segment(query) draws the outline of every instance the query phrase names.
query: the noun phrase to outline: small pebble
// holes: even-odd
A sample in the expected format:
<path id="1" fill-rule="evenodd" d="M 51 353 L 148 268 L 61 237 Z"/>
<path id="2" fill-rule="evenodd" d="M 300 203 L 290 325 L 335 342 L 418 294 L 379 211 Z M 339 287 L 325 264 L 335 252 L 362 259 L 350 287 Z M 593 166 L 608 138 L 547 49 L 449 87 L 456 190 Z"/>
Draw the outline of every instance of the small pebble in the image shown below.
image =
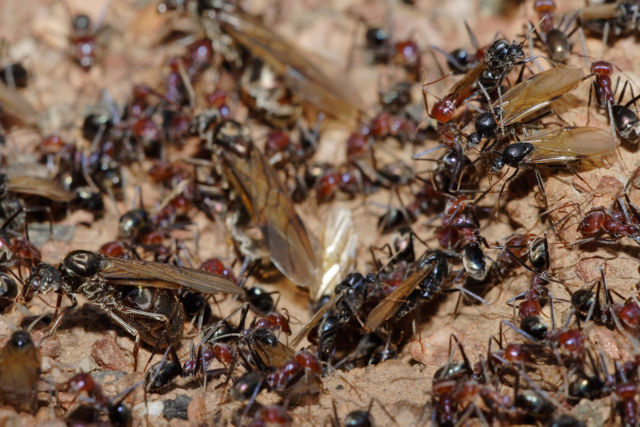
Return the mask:
<path id="1" fill-rule="evenodd" d="M 188 416 L 187 412 L 190 401 L 191 403 L 191 398 L 185 395 L 178 395 L 175 399 L 171 400 L 163 400 L 164 408 L 162 413 L 164 417 L 168 420 L 175 418 L 179 418 L 187 420 Z"/>
<path id="2" fill-rule="evenodd" d="M 96 341 L 93 345 L 91 351 L 91 355 L 97 364 L 102 368 L 117 371 L 124 371 L 129 367 L 126 359 L 126 355 L 122 349 L 118 345 L 113 337 L 107 334 L 105 337 Z"/>

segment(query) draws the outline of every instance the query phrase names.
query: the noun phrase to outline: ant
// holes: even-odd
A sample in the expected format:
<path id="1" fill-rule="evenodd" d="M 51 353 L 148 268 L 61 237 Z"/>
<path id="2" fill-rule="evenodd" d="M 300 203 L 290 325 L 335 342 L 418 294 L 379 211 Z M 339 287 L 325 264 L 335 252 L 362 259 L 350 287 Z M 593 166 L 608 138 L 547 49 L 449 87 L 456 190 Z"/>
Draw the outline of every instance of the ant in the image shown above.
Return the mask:
<path id="1" fill-rule="evenodd" d="M 488 247 L 486 240 L 480 235 L 480 225 L 474 210 L 468 206 L 468 200 L 466 196 L 457 196 L 448 201 L 444 210 L 444 216 L 442 220 L 442 225 L 436 231 L 441 244 L 446 249 L 458 249 L 462 251 L 462 259 L 465 272 L 473 279 L 481 282 L 487 277 L 490 267 L 482 250 L 481 245 Z"/>
<path id="2" fill-rule="evenodd" d="M 622 382 L 616 385 L 613 394 L 615 396 L 616 408 L 620 414 L 622 423 L 625 425 L 637 425 L 640 420 L 640 416 L 638 412 L 637 396 L 638 392 L 638 385 L 636 382 L 629 380 L 621 372 L 622 378 Z"/>
<path id="3" fill-rule="evenodd" d="M 497 259 L 497 263 L 501 269 L 503 274 L 509 269 L 517 265 L 523 265 L 523 260 L 526 256 L 530 265 L 535 271 L 546 271 L 549 263 L 548 246 L 546 238 L 541 238 L 533 234 L 528 233 L 520 234 L 516 233 L 509 237 L 501 247 L 501 251 Z"/>
<path id="4" fill-rule="evenodd" d="M 613 65 L 605 61 L 594 61 L 591 66 L 591 71 L 596 77 L 589 94 L 588 106 L 591 106 L 591 98 L 592 92 L 594 92 L 598 107 L 607 110 L 613 127 L 621 139 L 626 142 L 634 144 L 640 140 L 640 120 L 638 117 L 637 108 L 635 112 L 629 107 L 637 101 L 640 97 L 634 96 L 632 91 L 632 98 L 626 104 L 622 104 L 622 100 L 625 94 L 629 81 L 624 84 L 617 101 L 614 96 L 617 90 L 619 79 L 615 88 L 612 87 L 611 76 L 613 69 Z"/>
<path id="5" fill-rule="evenodd" d="M 19 291 L 17 283 L 13 276 L 9 274 L 4 272 L 0 272 L 0 312 L 4 312 L 8 310 L 13 306 L 19 294 Z"/>
<path id="6" fill-rule="evenodd" d="M 82 392 L 86 392 L 90 402 L 94 405 L 93 409 L 97 412 L 92 412 L 90 422 L 96 422 L 100 412 L 106 412 L 112 425 L 126 427 L 131 426 L 133 422 L 131 411 L 123 402 L 127 397 L 140 383 L 136 384 L 113 398 L 110 398 L 105 395 L 100 384 L 95 381 L 89 373 L 80 373 L 73 376 L 66 384 L 65 391 L 70 391 L 75 393 L 76 397 Z M 69 413 L 68 417 L 68 421 L 73 422 L 79 422 L 75 418 L 80 412 L 82 406 Z M 88 414 L 82 414 L 86 417 Z"/>
<path id="7" fill-rule="evenodd" d="M 587 212 L 579 224 L 577 230 L 586 238 L 575 243 L 580 244 L 592 241 L 608 244 L 613 243 L 623 236 L 631 239 L 640 244 L 640 224 L 638 220 L 637 215 L 631 216 L 630 211 L 632 212 L 626 201 L 622 198 L 618 198 L 616 201 L 612 210 L 606 209 L 602 206 L 596 207 Z M 607 240 L 600 238 L 605 233 L 610 235 L 614 240 Z"/>
<path id="8" fill-rule="evenodd" d="M 374 61 L 378 63 L 396 63 L 407 70 L 410 75 L 417 77 L 420 71 L 421 61 L 420 49 L 415 41 L 408 39 L 395 42 L 392 41 L 390 32 L 378 27 L 369 27 L 365 34 L 366 45 L 367 49 L 371 51 Z"/>
<path id="9" fill-rule="evenodd" d="M 547 327 L 539 318 L 539 316 L 529 316 L 523 319 L 523 328 L 518 328 L 506 320 L 501 321 L 506 325 L 536 344 L 540 344 L 550 347 L 552 353 L 560 364 L 564 364 L 564 361 L 574 364 L 583 360 L 585 356 L 586 344 L 586 339 L 583 333 L 580 329 L 569 329 L 568 326 L 572 316 L 568 317 L 564 327 L 557 330 L 555 328 L 555 318 L 553 308 L 553 301 L 551 298 L 552 330 L 548 331 Z M 524 322 L 524 321 L 531 318 L 531 324 Z"/>
<path id="10" fill-rule="evenodd" d="M 473 86 L 477 81 L 485 88 L 492 89 L 500 85 L 502 81 L 514 66 L 524 62 L 524 53 L 522 49 L 523 43 L 510 43 L 504 39 L 498 39 L 491 44 L 487 49 L 485 59 L 466 73 L 464 77 L 451 89 L 450 93 L 445 96 L 432 107 L 430 115 L 440 122 L 447 123 L 451 120 L 457 108 L 467 99 L 477 91 Z"/>
<path id="11" fill-rule="evenodd" d="M 265 406 L 260 406 L 256 411 L 253 417 L 247 425 L 251 427 L 264 427 L 274 425 L 280 425 L 284 426 L 293 424 L 293 420 L 285 407 L 278 405 L 269 405 Z"/>
<path id="12" fill-rule="evenodd" d="M 602 45 L 606 46 L 609 40 L 610 31 L 614 38 L 618 38 L 638 30 L 638 22 L 637 17 L 640 10 L 638 4 L 634 2 L 621 1 L 613 3 L 609 2 L 587 6 L 579 10 L 578 14 L 580 25 L 587 30 L 596 34 L 602 34 Z"/>
<path id="13" fill-rule="evenodd" d="M 453 74 L 465 74 L 476 66 L 478 62 L 483 60 L 486 53 L 487 47 L 480 47 L 477 39 L 466 21 L 465 20 L 464 24 L 471 43 L 476 52 L 472 53 L 462 48 L 458 48 L 448 52 L 434 45 L 430 47 L 445 56 L 449 68 Z"/>
<path id="14" fill-rule="evenodd" d="M 229 368 L 213 369 L 207 369 L 209 364 L 214 358 L 221 362 L 231 363 L 233 356 L 232 349 L 229 354 L 220 351 L 221 347 L 215 345 L 212 347 L 201 344 L 196 353 L 192 345 L 190 358 L 182 364 L 179 360 L 173 360 L 174 356 L 168 360 L 169 349 L 167 349 L 161 361 L 155 364 L 146 372 L 144 381 L 145 385 L 145 391 L 155 393 L 160 393 L 168 391 L 173 385 L 174 381 L 179 377 L 188 377 L 201 373 L 206 383 L 206 379 L 210 377 L 215 378 L 225 373 L 230 374 Z"/>
<path id="15" fill-rule="evenodd" d="M 69 39 L 71 46 L 71 57 L 85 72 L 89 72 L 96 63 L 97 36 L 102 26 L 103 21 L 106 15 L 108 6 L 107 1 L 100 13 L 99 21 L 95 26 L 88 15 L 84 14 L 77 14 L 72 16 L 71 23 L 71 32 Z"/>
<path id="16" fill-rule="evenodd" d="M 566 16 L 563 16 L 557 27 L 553 27 L 553 15 L 556 5 L 554 0 L 536 0 L 534 3 L 534 11 L 538 13 L 542 35 L 535 29 L 535 26 L 531 25 L 533 32 L 536 36 L 536 40 L 544 46 L 552 61 L 560 63 L 566 61 L 571 51 L 572 44 L 568 40 L 574 32 L 580 27 L 576 25 L 573 30 L 567 33 L 568 29 L 576 19 L 577 13 L 572 16 L 563 26 Z"/>
<path id="17" fill-rule="evenodd" d="M 296 347 L 309 332 L 314 331 L 315 338 L 310 335 L 309 339 L 313 342 L 317 342 L 318 348 L 318 354 L 321 360 L 326 360 L 334 354 L 338 339 L 343 333 L 354 318 L 358 320 L 362 313 L 363 306 L 370 301 L 378 301 L 383 298 L 384 292 L 378 279 L 375 274 L 369 274 L 365 276 L 359 273 L 351 273 L 335 287 L 333 297 L 321 307 L 311 320 L 305 326 L 292 340 L 292 346 Z"/>
<path id="18" fill-rule="evenodd" d="M 10 88 L 23 88 L 27 87 L 29 78 L 27 70 L 21 63 L 17 62 L 2 66 L 0 69 L 0 81 L 1 81 Z"/>

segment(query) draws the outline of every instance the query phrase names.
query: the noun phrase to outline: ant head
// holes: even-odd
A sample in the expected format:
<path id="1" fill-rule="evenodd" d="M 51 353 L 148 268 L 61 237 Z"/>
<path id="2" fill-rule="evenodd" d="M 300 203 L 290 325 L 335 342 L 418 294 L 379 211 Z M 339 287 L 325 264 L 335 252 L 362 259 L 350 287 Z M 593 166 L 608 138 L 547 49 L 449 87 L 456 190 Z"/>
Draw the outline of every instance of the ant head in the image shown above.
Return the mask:
<path id="1" fill-rule="evenodd" d="M 91 20 L 88 15 L 84 14 L 78 14 L 73 18 L 72 22 L 72 26 L 75 32 L 89 32 L 91 25 Z"/>
<path id="2" fill-rule="evenodd" d="M 31 300 L 35 294 L 44 294 L 52 291 L 56 292 L 60 290 L 63 285 L 63 280 L 59 271 L 54 267 L 49 264 L 41 263 L 32 268 L 30 275 L 25 282 L 23 289 L 22 297 L 26 303 Z"/>
<path id="3" fill-rule="evenodd" d="M 500 155 L 499 155 L 495 157 L 491 166 L 491 172 L 495 174 L 496 173 L 497 173 L 504 167 L 505 163 L 504 158 Z"/>
<path id="4" fill-rule="evenodd" d="M 549 13 L 553 12 L 556 8 L 555 2 L 552 0 L 536 0 L 533 7 L 535 12 L 540 13 Z"/>
<path id="5" fill-rule="evenodd" d="M 514 42 L 511 43 L 504 39 L 498 39 L 492 43 L 487 52 L 487 55 L 490 62 L 501 62 L 516 63 L 523 60 L 525 56 L 523 49 L 523 45 L 524 41 L 520 43 Z"/>
<path id="6" fill-rule="evenodd" d="M 592 63 L 590 72 L 599 76 L 609 76 L 612 74 L 613 70 L 612 64 L 606 61 L 596 61 Z"/>

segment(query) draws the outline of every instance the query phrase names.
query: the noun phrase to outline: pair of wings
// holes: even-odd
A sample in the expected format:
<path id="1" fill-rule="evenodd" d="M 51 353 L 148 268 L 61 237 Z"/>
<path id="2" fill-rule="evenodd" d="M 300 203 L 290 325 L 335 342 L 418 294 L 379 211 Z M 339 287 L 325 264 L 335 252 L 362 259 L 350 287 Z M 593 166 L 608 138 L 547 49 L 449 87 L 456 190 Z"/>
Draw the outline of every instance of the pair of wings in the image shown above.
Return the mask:
<path id="1" fill-rule="evenodd" d="M 243 294 L 244 290 L 227 278 L 196 269 L 149 261 L 137 260 L 129 260 L 107 257 L 107 261 L 100 275 L 114 285 L 133 286 L 140 286 L 142 281 L 146 286 L 159 288 L 172 289 L 188 288 L 199 292 L 208 294 L 218 292 L 236 294 Z"/>
<path id="2" fill-rule="evenodd" d="M 434 269 L 434 263 L 429 264 L 415 270 L 396 288 L 371 311 L 368 316 L 365 323 L 365 328 L 371 331 L 375 330 L 393 315 L 394 315 L 400 306 L 406 299 Z M 347 291 L 346 289 L 341 292 L 336 294 L 316 312 L 312 318 L 294 337 L 290 343 L 291 348 L 296 348 L 313 328 L 319 323 L 327 312 L 334 307 L 337 302 L 344 296 Z"/>
<path id="3" fill-rule="evenodd" d="M 577 87 L 584 77 L 582 68 L 559 66 L 536 74 L 529 79 L 514 86 L 493 103 L 492 108 L 500 107 L 502 111 L 502 122 L 505 127 L 521 121 L 546 107 L 554 100 Z"/>
<path id="4" fill-rule="evenodd" d="M 297 214 L 289 195 L 283 187 L 275 171 L 257 148 L 253 146 L 248 157 L 241 157 L 225 151 L 221 155 L 226 176 L 242 199 L 253 220 L 260 228 L 264 236 L 266 248 L 274 265 L 288 278 L 297 285 L 304 287 L 311 285 L 316 277 L 318 269 L 317 256 L 303 222 Z"/>
<path id="5" fill-rule="evenodd" d="M 591 127 L 567 127 L 538 134 L 520 142 L 531 143 L 535 148 L 533 152 L 527 156 L 526 162 L 530 164 L 559 163 L 599 157 L 611 154 L 617 147 L 617 142 L 610 131 Z"/>

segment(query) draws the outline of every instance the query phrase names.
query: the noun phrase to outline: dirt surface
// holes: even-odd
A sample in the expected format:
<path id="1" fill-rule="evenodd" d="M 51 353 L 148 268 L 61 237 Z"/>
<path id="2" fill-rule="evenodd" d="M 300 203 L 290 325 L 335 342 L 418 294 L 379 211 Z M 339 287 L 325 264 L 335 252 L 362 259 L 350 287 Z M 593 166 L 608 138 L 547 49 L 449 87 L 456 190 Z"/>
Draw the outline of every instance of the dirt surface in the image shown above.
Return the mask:
<path id="1" fill-rule="evenodd" d="M 189 20 L 173 14 L 156 14 L 156 2 L 132 1 L 31 0 L 28 9 L 22 1 L 5 0 L 0 3 L 0 38 L 7 42 L 0 61 L 22 60 L 33 78 L 22 93 L 38 110 L 37 128 L 15 128 L 8 133 L 6 146 L 0 147 L 7 171 L 21 171 L 35 160 L 33 153 L 42 136 L 56 132 L 69 141 L 86 144 L 80 133 L 83 117 L 96 106 L 105 94 L 119 106 L 128 100 L 135 82 L 161 89 L 169 58 L 183 52 L 186 42 L 160 43 L 171 27 L 193 31 Z M 537 20 L 530 1 L 498 15 L 488 1 L 417 1 L 414 7 L 394 1 L 285 1 L 275 2 L 246 1 L 244 7 L 252 14 L 262 16 L 276 31 L 328 64 L 335 74 L 349 80 L 369 112 L 375 112 L 378 88 L 398 79 L 398 69 L 384 65 L 372 66 L 362 45 L 365 28 L 362 22 L 391 28 L 394 39 L 413 38 L 423 50 L 422 79 L 430 82 L 442 77 L 428 48 L 431 44 L 447 50 L 470 45 L 464 26 L 466 20 L 482 45 L 488 44 L 498 32 L 510 39 L 525 32 L 525 23 Z M 489 337 L 498 335 L 501 320 L 514 320 L 514 309 L 505 303 L 526 289 L 532 275 L 520 267 L 482 295 L 487 304 L 463 304 L 457 308 L 458 294 L 446 295 L 423 309 L 417 326 L 395 360 L 331 374 L 322 380 L 322 392 L 290 410 L 295 424 L 316 425 L 331 422 L 334 402 L 340 420 L 352 410 L 370 408 L 377 425 L 426 424 L 431 418 L 431 383 L 434 372 L 448 360 L 450 335 L 455 332 L 472 362 L 486 356 Z M 566 172 L 552 172 L 544 179 L 549 218 L 560 224 L 555 231 L 540 215 L 546 208 L 534 181 L 516 180 L 506 190 L 514 195 L 498 199 L 497 189 L 486 197 L 483 206 L 500 206 L 497 217 L 482 222 L 482 233 L 491 247 L 500 245 L 513 232 L 526 232 L 548 236 L 551 262 L 549 292 L 555 297 L 555 320 L 560 324 L 570 315 L 570 293 L 598 281 L 603 268 L 609 288 L 626 297 L 635 293 L 638 280 L 638 245 L 627 238 L 614 245 L 570 245 L 583 237 L 575 230 L 582 215 L 596 205 L 610 206 L 640 164 L 637 147 L 624 145 L 600 167 L 581 170 L 579 176 Z M 68 314 L 56 334 L 41 344 L 42 374 L 38 387 L 39 410 L 33 414 L 6 404 L 0 408 L 0 425 L 59 425 L 77 401 L 73 393 L 51 394 L 51 385 L 62 384 L 78 371 L 91 372 L 110 397 L 143 379 L 143 372 L 132 372 L 133 339 L 99 311 L 80 301 L 80 308 Z M 105 216 L 96 220 L 88 211 L 76 211 L 54 226 L 61 237 L 49 240 L 45 226 L 33 226 L 32 239 L 38 243 L 44 261 L 57 265 L 71 249 L 97 250 L 103 244 L 116 238 L 119 215 L 133 206 L 137 186 L 142 190 L 145 207 L 154 209 L 169 192 L 153 184 L 145 172 L 152 164 L 147 161 L 125 168 L 126 191 L 122 202 L 105 198 Z M 133 410 L 135 423 L 186 425 L 230 422 L 244 405 L 229 398 L 221 380 L 211 380 L 204 389 L 197 381 L 180 381 L 169 391 L 145 396 L 140 386 L 125 399 Z M 358 239 L 355 269 L 365 273 L 373 270 L 369 248 L 389 243 L 391 235 L 381 236 L 375 224 L 388 203 L 399 204 L 394 192 L 384 191 L 370 196 L 319 204 L 313 197 L 296 207 L 308 229 L 319 236 L 325 218 L 336 205 L 351 209 Z M 230 264 L 236 258 L 227 227 L 194 210 L 187 231 L 175 231 L 173 237 L 181 239 L 200 260 L 215 256 Z M 97 64 L 87 73 L 69 59 L 70 13 L 85 13 L 97 21 L 104 14 L 98 38 Z M 585 40 L 589 55 L 615 63 L 614 75 L 637 82 L 640 70 L 635 39 L 629 36 L 604 49 L 595 37 Z M 569 95 L 555 102 L 554 108 L 567 123 L 609 128 L 606 116 L 586 109 L 590 82 L 584 82 Z M 631 359 L 637 351 L 635 337 L 592 324 L 584 330 L 592 345 L 612 362 Z M 307 292 L 285 282 L 263 286 L 280 292 L 279 306 L 288 309 L 294 334 L 311 316 Z M 344 145 L 353 125 L 330 122 L 323 131 L 315 159 L 338 164 L 344 161 Z M 5 344 L 13 330 L 23 326 L 23 319 L 52 312 L 57 296 L 49 295 L 0 318 L 0 346 Z M 436 138 L 405 147 L 390 139 L 379 149 L 380 160 L 399 158 L 421 173 L 433 168 L 430 162 L 410 160 L 412 154 L 438 145 Z M 562 409 L 597 426 L 610 415 L 608 403 L 585 401 L 573 408 L 565 404 Z M 432 219 L 422 215 L 413 225 L 413 230 L 433 248 L 437 247 Z M 430 103 L 446 93 L 457 77 L 450 77 L 427 87 Z M 167 419 L 162 412 L 183 396 L 187 419 Z M 199 341 L 196 327 L 187 324 L 179 355 L 188 358 L 190 340 Z M 238 304 L 229 297 L 213 308 L 216 316 L 226 317 Z M 278 403 L 281 398 L 274 392 L 262 392 L 257 400 L 262 404 Z M 583 4 L 579 1 L 565 1 L 556 13 L 571 13 Z M 189 146 L 182 150 L 172 149 L 167 154 L 172 161 L 190 156 Z M 39 324 L 31 331 L 37 344 L 47 328 Z M 417 106 L 421 103 L 421 84 L 413 84 L 413 99 Z M 568 63 L 585 68 L 585 58 L 574 53 Z M 258 142 L 267 131 L 257 123 L 251 131 Z M 640 207 L 640 191 L 633 189 L 627 193 L 632 202 Z M 143 347 L 138 358 L 143 368 L 152 349 Z M 510 329 L 503 338 L 508 342 L 522 340 Z M 495 260 L 500 250 L 488 248 L 485 254 Z M 573 36 L 574 52 L 581 51 L 578 34 Z M 240 118 L 247 112 L 240 104 L 235 111 Z M 496 179 L 483 177 L 483 189 Z M 42 166 L 30 173 L 47 175 Z M 550 320 L 549 305 L 542 312 Z M 553 373 L 541 372 L 549 381 Z M 193 236 L 198 231 L 197 249 Z"/>

